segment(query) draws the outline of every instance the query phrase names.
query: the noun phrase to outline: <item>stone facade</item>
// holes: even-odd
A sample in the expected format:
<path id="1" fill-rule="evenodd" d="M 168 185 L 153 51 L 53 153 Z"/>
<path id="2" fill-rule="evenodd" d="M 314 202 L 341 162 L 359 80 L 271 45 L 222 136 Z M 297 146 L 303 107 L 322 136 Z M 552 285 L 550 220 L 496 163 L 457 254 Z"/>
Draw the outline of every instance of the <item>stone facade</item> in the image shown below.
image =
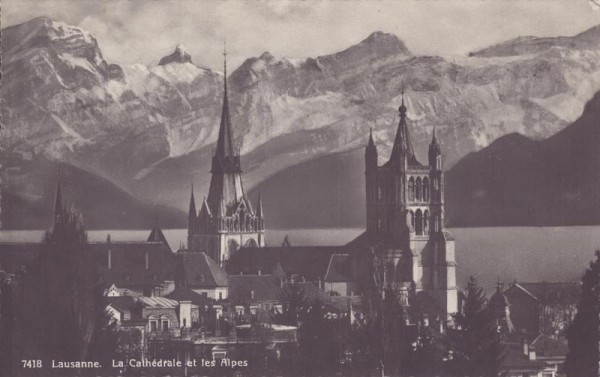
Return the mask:
<path id="1" fill-rule="evenodd" d="M 233 135 L 229 110 L 228 99 L 226 65 L 225 66 L 223 107 L 216 149 L 212 158 L 211 179 L 208 197 L 204 199 L 199 212 L 197 212 L 192 185 L 192 193 L 189 206 L 188 227 L 188 251 L 206 252 L 214 260 L 221 265 L 243 246 L 252 247 L 261 247 L 265 245 L 264 235 L 265 227 L 260 196 L 255 211 L 243 191 L 241 161 L 239 151 L 234 146 Z"/>
<path id="2" fill-rule="evenodd" d="M 427 165 L 420 164 L 415 155 L 406 119 L 407 110 L 403 94 L 402 104 L 399 109 L 400 120 L 390 159 L 385 165 L 379 166 L 377 149 L 371 132 L 365 154 L 367 239 L 372 251 L 377 255 L 384 278 L 383 284 L 388 287 L 405 285 L 404 283 L 412 282 L 417 292 L 425 291 L 438 301 L 441 310 L 450 314 L 458 311 L 458 294 L 456 284 L 456 268 L 454 238 L 444 227 L 444 190 L 442 158 L 441 150 L 434 133 L 429 149 L 429 160 Z"/>

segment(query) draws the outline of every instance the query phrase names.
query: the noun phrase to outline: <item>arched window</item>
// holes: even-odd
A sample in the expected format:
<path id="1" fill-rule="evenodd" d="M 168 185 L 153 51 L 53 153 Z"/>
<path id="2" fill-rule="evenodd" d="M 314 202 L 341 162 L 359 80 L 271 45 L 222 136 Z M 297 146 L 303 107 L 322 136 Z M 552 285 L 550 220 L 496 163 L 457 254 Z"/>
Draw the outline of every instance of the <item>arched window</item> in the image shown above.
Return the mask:
<path id="1" fill-rule="evenodd" d="M 423 230 L 425 235 L 429 234 L 429 211 L 427 210 L 424 211 L 423 220 Z"/>
<path id="2" fill-rule="evenodd" d="M 169 327 L 169 320 L 167 316 L 163 315 L 162 317 L 161 315 L 161 321 L 160 325 L 161 327 L 161 331 L 165 331 L 164 332 L 168 331 Z"/>
<path id="3" fill-rule="evenodd" d="M 257 242 L 253 239 L 249 239 L 246 243 L 245 246 L 248 247 L 258 247 L 258 246 Z"/>
<path id="4" fill-rule="evenodd" d="M 421 210 L 419 208 L 416 212 L 415 217 L 415 233 L 418 235 L 423 235 L 423 215 Z"/>
<path id="5" fill-rule="evenodd" d="M 422 199 L 422 182 L 420 177 L 417 177 L 416 182 L 416 186 L 415 190 L 416 198 L 417 201 L 421 201 Z"/>
<path id="6" fill-rule="evenodd" d="M 425 201 L 429 201 L 430 199 L 430 189 L 429 185 L 430 183 L 427 177 L 426 176 L 423 180 L 423 200 Z"/>
<path id="7" fill-rule="evenodd" d="M 239 248 L 239 244 L 234 240 L 230 240 L 228 245 L 229 249 L 229 256 L 232 256 Z"/>
<path id="8" fill-rule="evenodd" d="M 413 177 L 411 177 L 408 182 L 408 198 L 410 201 L 414 201 L 415 197 L 415 186 Z"/>

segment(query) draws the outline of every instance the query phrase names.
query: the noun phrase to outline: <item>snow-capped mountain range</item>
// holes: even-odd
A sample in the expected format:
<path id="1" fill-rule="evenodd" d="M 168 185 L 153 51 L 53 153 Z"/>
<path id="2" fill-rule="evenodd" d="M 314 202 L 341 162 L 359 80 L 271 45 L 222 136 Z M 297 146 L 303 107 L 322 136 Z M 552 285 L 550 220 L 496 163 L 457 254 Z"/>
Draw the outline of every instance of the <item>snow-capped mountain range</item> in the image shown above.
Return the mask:
<path id="1" fill-rule="evenodd" d="M 373 131 L 383 159 L 387 158 L 395 132 L 401 90 L 405 90 L 412 137 L 418 154 L 423 156 L 434 126 L 442 143 L 448 167 L 466 154 L 482 148 L 503 135 L 514 132 L 538 139 L 550 136 L 575 120 L 582 112 L 585 104 L 600 87 L 600 26 L 571 37 L 544 38 L 522 37 L 459 57 L 414 56 L 397 36 L 376 31 L 361 42 L 335 54 L 298 60 L 276 57 L 267 52 L 247 60 L 229 75 L 230 101 L 236 141 L 243 155 L 246 188 L 252 187 L 279 171 L 320 156 L 363 147 L 370 127 Z M 179 44 L 171 55 L 157 59 L 159 65 L 122 65 L 105 61 L 94 37 L 82 29 L 43 17 L 2 29 L 2 146 L 27 158 L 39 156 L 65 161 L 108 178 L 140 198 L 184 208 L 189 194 L 189 182 L 193 176 L 199 195 L 207 190 L 211 149 L 217 137 L 222 97 L 223 74 L 198 65 L 203 57 L 193 57 Z"/>

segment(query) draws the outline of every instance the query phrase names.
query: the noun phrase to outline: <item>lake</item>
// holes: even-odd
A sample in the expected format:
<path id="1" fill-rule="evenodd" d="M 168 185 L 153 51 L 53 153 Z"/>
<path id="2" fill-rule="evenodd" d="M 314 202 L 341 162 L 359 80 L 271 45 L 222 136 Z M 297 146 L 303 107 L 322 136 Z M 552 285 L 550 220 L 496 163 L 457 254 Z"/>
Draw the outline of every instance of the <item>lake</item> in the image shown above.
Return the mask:
<path id="1" fill-rule="evenodd" d="M 488 292 L 493 291 L 498 277 L 505 282 L 516 280 L 525 282 L 536 281 L 564 281 L 579 280 L 585 269 L 594 256 L 594 250 L 600 249 L 600 226 L 579 226 L 575 227 L 515 227 L 493 228 L 454 228 L 450 230 L 456 238 L 457 270 L 459 285 L 464 286 L 470 275 L 475 275 Z M 286 233 L 293 245 L 340 245 L 348 242 L 361 233 L 362 229 L 293 229 L 289 230 L 267 230 L 267 245 L 280 245 Z M 110 232 L 112 241 L 129 241 L 146 239 L 150 231 L 136 230 L 94 230 L 88 232 L 88 239 L 93 242 L 104 241 Z M 0 231 L 0 242 L 31 241 L 40 241 L 43 235 L 43 231 Z M 187 242 L 187 229 L 168 229 L 163 231 L 172 248 L 176 249 Z"/>

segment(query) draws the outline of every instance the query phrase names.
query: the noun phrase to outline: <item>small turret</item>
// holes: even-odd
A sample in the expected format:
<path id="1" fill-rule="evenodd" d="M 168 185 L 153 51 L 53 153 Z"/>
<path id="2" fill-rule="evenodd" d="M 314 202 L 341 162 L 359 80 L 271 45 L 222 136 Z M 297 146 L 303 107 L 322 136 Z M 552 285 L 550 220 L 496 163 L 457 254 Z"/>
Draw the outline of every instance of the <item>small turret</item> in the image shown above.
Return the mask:
<path id="1" fill-rule="evenodd" d="M 378 155 L 376 146 L 373 138 L 372 127 L 370 130 L 368 143 L 365 152 L 365 165 L 367 170 L 376 169 L 378 164 Z"/>
<path id="2" fill-rule="evenodd" d="M 436 136 L 436 130 L 434 127 L 433 133 L 432 140 L 429 146 L 429 165 L 431 169 L 441 171 L 442 169 L 441 148 L 437 141 Z"/>
<path id="3" fill-rule="evenodd" d="M 66 208 L 64 206 L 62 196 L 62 192 L 61 187 L 60 180 L 57 173 L 57 181 L 55 198 L 54 211 L 54 225 L 56 224 L 58 219 L 62 215 L 66 212 Z"/>
<path id="4" fill-rule="evenodd" d="M 188 220 L 188 234 L 192 234 L 196 231 L 197 215 L 194 194 L 193 182 L 192 181 L 191 188 L 191 193 L 189 205 Z"/>

